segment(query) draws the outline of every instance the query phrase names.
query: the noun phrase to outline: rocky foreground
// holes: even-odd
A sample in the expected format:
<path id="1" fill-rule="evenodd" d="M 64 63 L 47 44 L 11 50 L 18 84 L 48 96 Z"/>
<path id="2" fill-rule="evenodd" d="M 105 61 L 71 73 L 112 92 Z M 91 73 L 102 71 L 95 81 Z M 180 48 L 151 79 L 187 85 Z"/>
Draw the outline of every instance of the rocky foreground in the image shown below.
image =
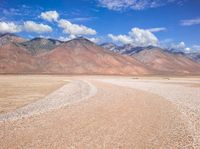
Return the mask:
<path id="1" fill-rule="evenodd" d="M 77 89 L 79 93 L 76 99 L 71 101 L 66 100 L 67 105 L 59 108 L 52 108 L 52 110 L 44 110 L 40 113 L 27 115 L 22 113 L 20 117 L 15 119 L 4 118 L 0 123 L 0 143 L 2 148 L 77 148 L 98 149 L 106 148 L 110 149 L 121 148 L 125 149 L 136 148 L 200 148 L 200 122 L 199 117 L 200 113 L 198 109 L 200 109 L 200 79 L 192 79 L 145 79 L 118 77 L 76 77 L 75 80 L 85 80 L 81 83 L 91 84 L 89 91 L 93 90 L 92 95 L 88 97 L 88 85 L 82 85 Z M 58 104 L 61 98 L 68 98 L 70 94 L 77 91 L 67 89 L 65 97 L 62 97 L 63 94 L 58 94 L 57 100 Z M 48 103 L 47 99 L 47 104 L 42 106 L 45 108 Z"/>

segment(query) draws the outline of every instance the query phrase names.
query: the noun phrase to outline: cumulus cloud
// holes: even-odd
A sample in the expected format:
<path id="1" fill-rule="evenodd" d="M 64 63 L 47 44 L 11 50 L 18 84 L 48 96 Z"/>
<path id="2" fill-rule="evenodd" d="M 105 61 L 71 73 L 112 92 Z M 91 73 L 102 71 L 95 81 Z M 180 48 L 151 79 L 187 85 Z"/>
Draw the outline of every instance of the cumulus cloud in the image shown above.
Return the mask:
<path id="1" fill-rule="evenodd" d="M 181 42 L 177 45 L 175 46 L 180 49 L 184 49 L 186 46 L 184 42 L 183 41 Z"/>
<path id="2" fill-rule="evenodd" d="M 28 32 L 42 33 L 51 32 L 53 31 L 51 27 L 47 25 L 42 24 L 38 24 L 32 21 L 28 21 L 24 22 L 24 30 Z"/>
<path id="3" fill-rule="evenodd" d="M 86 38 L 89 40 L 95 43 L 99 43 L 100 41 L 100 39 L 98 38 Z"/>
<path id="4" fill-rule="evenodd" d="M 184 26 L 189 26 L 196 25 L 200 24 L 200 18 L 196 18 L 196 19 L 182 20 L 181 21 L 181 25 Z"/>
<path id="5" fill-rule="evenodd" d="M 21 31 L 21 26 L 19 26 L 12 22 L 0 22 L 0 33 L 16 33 Z"/>
<path id="6" fill-rule="evenodd" d="M 111 10 L 115 10 L 118 11 L 123 10 L 129 8 L 129 9 L 140 10 L 151 8 L 154 8 L 159 7 L 165 5 L 169 3 L 176 3 L 174 2 L 178 3 L 186 1 L 184 0 L 98 0 L 100 5 L 104 7 L 106 7 Z"/>
<path id="7" fill-rule="evenodd" d="M 73 37 L 72 36 L 76 37 L 82 35 L 95 35 L 96 33 L 96 31 L 94 29 L 87 27 L 83 25 L 74 24 L 69 21 L 70 20 L 63 19 L 59 19 L 59 14 L 55 11 L 49 11 L 41 13 L 40 17 L 46 20 L 51 22 L 54 21 L 57 23 L 60 28 L 62 28 L 64 33 L 69 34 L 69 36 L 69 37 L 66 37 L 61 36 L 60 39 L 63 40 L 69 40 L 72 38 L 69 38 L 70 36 Z M 80 20 L 78 19 L 82 20 L 82 18 L 77 19 Z"/>
<path id="8" fill-rule="evenodd" d="M 193 48 L 186 46 L 185 42 L 182 41 L 177 44 L 175 43 L 171 43 L 170 48 L 176 49 L 183 52 L 188 53 L 192 51 L 193 49 Z"/>
<path id="9" fill-rule="evenodd" d="M 193 45 L 192 48 L 195 52 L 200 52 L 200 45 Z"/>
<path id="10" fill-rule="evenodd" d="M 151 32 L 153 32 L 151 33 L 164 31 L 167 29 L 164 27 L 159 27 L 161 28 L 156 28 L 146 29 Z"/>
<path id="11" fill-rule="evenodd" d="M 158 41 L 157 37 L 152 33 L 148 30 L 146 30 L 138 28 L 133 28 L 129 33 L 130 36 L 133 40 L 134 44 L 138 45 L 139 46 L 144 46 L 155 45 L 153 46 L 157 45 Z"/>
<path id="12" fill-rule="evenodd" d="M 124 44 L 132 44 L 133 43 L 133 39 L 130 37 L 126 35 L 117 35 L 117 36 L 110 34 L 108 34 L 108 37 L 112 39 L 114 42 L 118 42 Z"/>
<path id="13" fill-rule="evenodd" d="M 200 45 L 194 45 L 190 47 L 187 46 L 184 42 L 180 42 L 180 43 L 176 45 L 176 48 L 186 53 L 199 53 L 200 51 Z"/>
<path id="14" fill-rule="evenodd" d="M 67 36 L 63 37 L 65 36 L 61 36 L 60 35 L 59 40 L 64 41 L 68 41 L 73 39 L 77 37 L 74 35 L 68 35 L 70 36 L 65 37 Z"/>
<path id="15" fill-rule="evenodd" d="M 138 28 L 132 28 L 130 32 L 129 31 L 128 35 L 119 35 L 115 36 L 111 34 L 108 35 L 108 37 L 110 37 L 114 42 L 118 42 L 122 44 L 131 44 L 135 46 L 147 46 L 152 45 L 156 46 L 158 44 L 158 40 L 156 36 L 151 32 L 148 30 L 146 30 Z"/>
<path id="16" fill-rule="evenodd" d="M 47 12 L 42 12 L 40 16 L 42 18 L 45 20 L 52 22 L 53 21 L 57 21 L 59 17 L 59 13 L 58 15 L 57 11 L 45 11 Z"/>
<path id="17" fill-rule="evenodd" d="M 59 20 L 58 23 L 59 27 L 63 28 L 65 33 L 72 35 L 95 35 L 96 33 L 96 31 L 95 30 L 82 25 L 74 24 L 73 24 L 67 20 L 63 19 Z"/>

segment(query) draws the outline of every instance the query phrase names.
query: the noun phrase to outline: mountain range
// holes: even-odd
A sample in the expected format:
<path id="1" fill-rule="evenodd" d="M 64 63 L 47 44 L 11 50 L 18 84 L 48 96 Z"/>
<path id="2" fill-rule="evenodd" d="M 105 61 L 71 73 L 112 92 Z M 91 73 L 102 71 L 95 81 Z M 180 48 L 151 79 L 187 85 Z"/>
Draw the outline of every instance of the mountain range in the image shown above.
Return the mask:
<path id="1" fill-rule="evenodd" d="M 168 48 L 164 49 L 159 47 L 154 46 L 140 47 L 129 44 L 123 45 L 124 46 L 119 46 L 113 43 L 104 43 L 99 46 L 101 46 L 114 52 L 131 56 L 137 53 L 138 53 L 143 50 L 147 50 L 156 49 L 156 48 L 161 50 L 162 51 L 167 52 L 173 54 L 183 55 L 195 61 L 196 61 L 200 62 L 200 50 L 197 52 L 195 52 L 185 53 L 177 49 L 172 48 Z"/>
<path id="2" fill-rule="evenodd" d="M 188 74 L 192 73 L 199 72 L 200 53 L 185 53 L 180 51 L 176 49 L 164 49 L 157 47 L 153 46 L 141 47 L 134 46 L 129 44 L 121 46 L 118 46 L 112 43 L 103 43 L 105 44 L 101 44 L 101 46 L 112 51 L 116 53 L 119 53 L 123 55 L 127 55 L 133 57 L 142 63 L 156 71 L 156 73 L 161 74 Z"/>
<path id="3" fill-rule="evenodd" d="M 165 74 L 186 74 L 191 75 L 200 74 L 200 63 L 198 62 L 198 58 L 193 55 L 194 59 L 184 54 L 166 51 L 160 48 L 151 46 L 147 47 L 134 47 L 131 45 L 118 46 L 112 43 L 107 43 L 100 45 L 98 45 L 85 38 L 81 37 L 64 42 L 55 39 L 35 38 L 30 40 L 11 34 L 0 35 L 0 73 L 3 74 L 51 74 L 88 74 L 131 75 L 142 75 Z"/>

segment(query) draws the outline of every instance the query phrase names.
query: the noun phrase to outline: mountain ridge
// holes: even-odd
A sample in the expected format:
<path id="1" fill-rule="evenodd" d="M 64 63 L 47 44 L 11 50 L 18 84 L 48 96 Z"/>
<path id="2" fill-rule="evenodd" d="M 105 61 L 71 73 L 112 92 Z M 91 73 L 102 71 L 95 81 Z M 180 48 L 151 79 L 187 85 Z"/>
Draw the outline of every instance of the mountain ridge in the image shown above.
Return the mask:
<path id="1" fill-rule="evenodd" d="M 26 73 L 49 74 L 98 74 L 131 75 L 141 75 L 164 74 L 200 74 L 200 64 L 193 61 L 180 54 L 176 54 L 168 53 L 162 49 L 157 47 L 152 46 L 144 47 L 131 47 L 131 45 L 121 46 L 118 50 L 114 50 L 106 49 L 104 46 L 98 45 L 87 39 L 82 37 L 80 37 L 64 42 L 55 39 L 35 38 L 24 42 L 20 42 L 13 40 L 7 41 L 7 43 L 0 46 L 0 73 Z M 110 47 L 115 46 L 114 44 L 110 44 Z M 120 51 L 120 48 L 125 48 L 125 49 Z M 179 61 L 175 60 L 179 58 Z M 10 36 L 14 37 L 13 35 Z"/>
<path id="2" fill-rule="evenodd" d="M 62 74 L 124 74 L 122 75 L 131 74 L 150 74 L 151 70 L 147 68 L 142 64 L 135 59 L 131 57 L 125 56 L 115 53 L 114 53 L 99 46 L 85 38 L 77 38 L 75 39 L 61 43 L 61 44 L 47 52 L 40 54 L 36 55 L 32 53 L 25 47 L 20 44 L 13 45 L 15 44 L 10 43 L 5 46 L 0 47 L 0 57 L 3 57 L 0 60 L 1 67 L 0 68 L 0 73 L 25 73 L 29 72 L 33 73 Z M 12 51 L 15 54 L 11 54 Z M 8 64 L 5 63 L 6 60 Z"/>

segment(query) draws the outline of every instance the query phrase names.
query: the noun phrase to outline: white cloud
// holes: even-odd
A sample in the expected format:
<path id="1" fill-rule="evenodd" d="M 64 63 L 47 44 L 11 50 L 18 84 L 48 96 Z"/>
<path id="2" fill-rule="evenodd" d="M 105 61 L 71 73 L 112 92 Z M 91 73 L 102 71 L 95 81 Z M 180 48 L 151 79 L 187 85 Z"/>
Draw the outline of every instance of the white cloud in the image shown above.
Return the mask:
<path id="1" fill-rule="evenodd" d="M 45 12 L 42 12 L 40 16 L 42 18 L 45 20 L 52 22 L 53 21 L 57 21 L 59 17 L 59 13 L 58 15 L 57 11 L 49 11 Z"/>
<path id="2" fill-rule="evenodd" d="M 193 45 L 192 48 L 195 52 L 200 52 L 200 45 Z"/>
<path id="3" fill-rule="evenodd" d="M 117 35 L 117 36 L 110 34 L 108 34 L 108 37 L 112 39 L 114 42 L 118 42 L 124 44 L 132 44 L 133 42 L 132 38 L 126 35 Z"/>
<path id="4" fill-rule="evenodd" d="M 152 45 L 156 46 L 158 44 L 158 40 L 156 36 L 152 33 L 150 31 L 138 28 L 133 28 L 129 33 L 129 34 L 133 40 L 134 44 L 138 46 L 147 46 Z"/>
<path id="5" fill-rule="evenodd" d="M 95 35 L 96 33 L 96 31 L 95 30 L 82 25 L 74 24 L 73 24 L 67 20 L 63 19 L 62 19 L 58 21 L 59 27 L 63 28 L 65 33 L 72 35 Z"/>
<path id="6" fill-rule="evenodd" d="M 185 49 L 186 47 L 185 43 L 183 41 L 181 42 L 177 45 L 175 46 L 179 49 Z"/>
<path id="7" fill-rule="evenodd" d="M 57 38 L 61 41 L 69 41 L 71 39 L 68 37 L 59 36 L 61 37 Z"/>
<path id="8" fill-rule="evenodd" d="M 161 27 L 159 28 L 154 28 L 146 29 L 149 31 L 153 33 L 156 32 L 165 31 L 167 29 L 165 27 Z"/>
<path id="9" fill-rule="evenodd" d="M 69 19 L 70 21 L 75 22 L 81 22 L 90 21 L 98 18 L 96 17 L 79 17 L 75 18 Z"/>
<path id="10" fill-rule="evenodd" d="M 77 37 L 74 35 L 70 35 L 67 37 L 60 36 L 59 39 L 59 40 L 64 41 L 68 41 L 73 39 Z"/>
<path id="11" fill-rule="evenodd" d="M 118 11 L 123 10 L 129 8 L 129 9 L 140 10 L 151 8 L 154 8 L 159 7 L 165 5 L 169 3 L 173 3 L 175 2 L 177 3 L 184 2 L 184 0 L 98 0 L 100 5 L 104 7 L 106 7 L 111 10 L 115 10 Z"/>
<path id="12" fill-rule="evenodd" d="M 135 46 L 145 46 L 154 45 L 154 46 L 158 45 L 158 40 L 156 36 L 148 30 L 146 30 L 138 28 L 132 28 L 132 29 L 129 33 L 128 35 L 119 35 L 115 36 L 111 34 L 108 34 L 108 38 L 109 36 L 114 42 L 118 42 L 122 44 L 131 44 Z"/>
<path id="13" fill-rule="evenodd" d="M 0 33 L 16 33 L 21 31 L 21 27 L 17 25 L 12 22 L 0 22 Z"/>
<path id="14" fill-rule="evenodd" d="M 51 32 L 52 32 L 52 28 L 50 26 L 42 24 L 38 24 L 32 21 L 28 21 L 24 22 L 24 30 L 28 32 L 42 33 Z"/>
<path id="15" fill-rule="evenodd" d="M 100 41 L 100 39 L 98 38 L 86 38 L 89 40 L 95 43 L 99 43 Z"/>
<path id="16" fill-rule="evenodd" d="M 192 51 L 193 49 L 187 46 L 186 46 L 185 42 L 181 41 L 181 42 L 177 44 L 173 43 L 170 45 L 170 48 L 176 49 L 183 52 L 188 53 Z"/>
<path id="17" fill-rule="evenodd" d="M 196 25 L 200 24 L 200 18 L 196 18 L 196 19 L 182 20 L 181 23 L 182 26 L 189 26 Z"/>

